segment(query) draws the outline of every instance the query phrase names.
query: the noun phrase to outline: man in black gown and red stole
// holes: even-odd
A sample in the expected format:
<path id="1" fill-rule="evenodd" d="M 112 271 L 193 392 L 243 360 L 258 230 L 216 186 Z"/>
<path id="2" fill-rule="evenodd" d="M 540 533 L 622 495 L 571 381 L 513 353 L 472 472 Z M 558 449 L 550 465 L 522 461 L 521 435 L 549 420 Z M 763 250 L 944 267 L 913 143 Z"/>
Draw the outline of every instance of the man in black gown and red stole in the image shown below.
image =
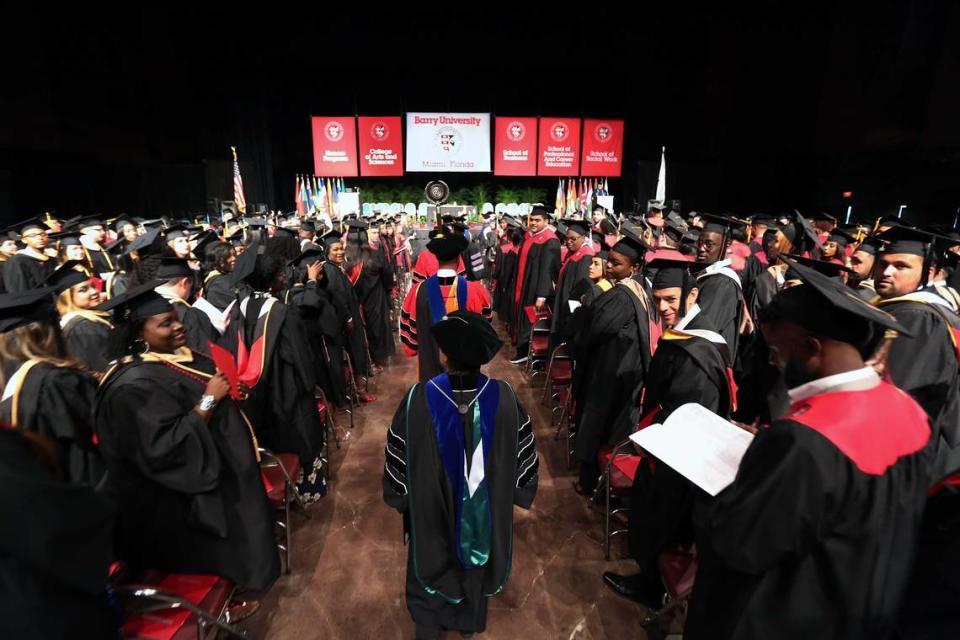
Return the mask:
<path id="1" fill-rule="evenodd" d="M 926 498 L 930 456 L 930 426 L 924 410 L 907 394 L 881 379 L 866 363 L 889 330 L 904 332 L 902 325 L 845 290 L 844 285 L 785 258 L 804 284 L 783 290 L 760 315 L 761 329 L 790 394 L 789 412 L 759 430 L 742 459 L 734 482 L 712 499 L 704 499 L 694 507 L 699 565 L 684 636 L 690 640 L 741 638 L 890 638 L 906 588 Z"/>
<path id="2" fill-rule="evenodd" d="M 516 357 L 510 362 L 520 364 L 526 361 L 533 322 L 530 317 L 529 308 L 533 307 L 535 313 L 539 314 L 547 311 L 547 301 L 552 296 L 554 285 L 560 270 L 560 242 L 555 233 L 546 227 L 551 215 L 545 207 L 539 205 L 534 207 L 529 217 L 529 229 L 519 255 L 515 294 L 515 337 L 517 346 Z"/>
<path id="3" fill-rule="evenodd" d="M 403 515 L 405 537 L 409 541 L 405 598 L 420 640 L 439 638 L 443 630 L 457 630 L 465 637 L 485 630 L 488 598 L 502 592 L 511 568 L 514 505 L 529 509 L 537 490 L 539 465 L 532 425 L 509 384 L 483 376 L 479 368 L 490 361 L 502 345 L 488 319 L 468 311 L 454 311 L 429 328 L 444 355 L 447 372 L 412 387 L 400 403 L 387 435 L 383 484 L 384 501 Z"/>

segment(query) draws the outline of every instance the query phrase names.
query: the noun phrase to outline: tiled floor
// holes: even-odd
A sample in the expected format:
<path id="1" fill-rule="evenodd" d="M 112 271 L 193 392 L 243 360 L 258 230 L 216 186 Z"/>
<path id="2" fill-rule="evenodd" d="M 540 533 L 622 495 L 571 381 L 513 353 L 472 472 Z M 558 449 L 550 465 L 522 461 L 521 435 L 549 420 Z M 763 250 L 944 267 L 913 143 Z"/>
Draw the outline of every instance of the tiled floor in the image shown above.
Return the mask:
<path id="1" fill-rule="evenodd" d="M 254 637 L 284 640 L 308 640 L 324 638 L 348 638 L 352 640 L 414 638 L 413 626 L 404 602 L 405 550 L 400 516 L 381 501 L 381 479 L 386 428 L 403 394 L 415 379 L 416 362 L 399 354 L 384 374 L 376 377 L 378 401 L 357 411 L 355 427 L 333 457 L 333 478 L 329 494 L 310 509 L 310 520 L 297 513 L 293 514 L 293 573 L 282 577 L 264 600 L 262 609 L 244 625 Z M 541 461 L 540 489 L 531 511 L 515 510 L 515 555 L 511 578 L 505 591 L 491 601 L 487 630 L 480 638 L 538 640 L 544 638 L 641 640 L 648 637 L 638 623 L 646 609 L 613 595 L 603 586 L 600 575 L 606 570 L 634 571 L 635 564 L 622 558 L 623 550 L 615 545 L 614 562 L 603 559 L 601 517 L 572 490 L 573 474 L 567 471 L 562 443 L 554 441 L 548 412 L 540 403 L 542 377 L 532 385 L 506 358 L 513 353 L 508 344 L 484 372 L 512 383 L 536 427 Z M 338 416 L 338 424 L 348 424 L 345 416 Z"/>

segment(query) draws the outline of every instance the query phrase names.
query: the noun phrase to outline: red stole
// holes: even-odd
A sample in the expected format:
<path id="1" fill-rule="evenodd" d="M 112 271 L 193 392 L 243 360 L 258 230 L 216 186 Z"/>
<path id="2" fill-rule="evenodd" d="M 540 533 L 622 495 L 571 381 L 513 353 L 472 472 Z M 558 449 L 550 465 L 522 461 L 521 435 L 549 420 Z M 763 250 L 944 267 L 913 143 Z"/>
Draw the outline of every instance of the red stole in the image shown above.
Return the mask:
<path id="1" fill-rule="evenodd" d="M 516 286 L 515 291 L 515 303 L 519 304 L 521 297 L 523 282 L 527 264 L 527 260 L 530 248 L 534 245 L 541 245 L 552 239 L 556 238 L 555 233 L 549 229 L 545 229 L 536 235 L 530 235 L 529 232 L 520 252 Z"/>
<path id="2" fill-rule="evenodd" d="M 585 242 L 582 247 L 572 254 L 568 255 L 566 260 L 562 264 L 558 277 L 558 281 L 559 283 L 562 279 L 564 271 L 570 263 L 577 262 L 587 256 L 591 257 L 596 254 L 596 249 Z"/>

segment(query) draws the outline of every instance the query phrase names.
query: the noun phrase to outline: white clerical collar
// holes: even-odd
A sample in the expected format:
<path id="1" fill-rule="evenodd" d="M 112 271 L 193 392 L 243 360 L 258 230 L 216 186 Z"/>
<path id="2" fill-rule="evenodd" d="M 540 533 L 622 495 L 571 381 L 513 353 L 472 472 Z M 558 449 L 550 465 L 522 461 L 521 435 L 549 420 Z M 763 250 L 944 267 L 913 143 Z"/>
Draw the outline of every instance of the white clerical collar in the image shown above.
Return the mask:
<path id="1" fill-rule="evenodd" d="M 789 390 L 788 394 L 792 404 L 824 393 L 838 391 L 862 390 L 876 387 L 881 381 L 873 367 L 867 366 L 862 368 L 833 375 L 818 379 Z"/>
<path id="2" fill-rule="evenodd" d="M 445 269 L 439 269 L 437 273 L 438 278 L 452 278 L 457 276 L 457 272 L 452 269 L 443 268 Z"/>
<path id="3" fill-rule="evenodd" d="M 698 304 L 695 303 L 687 312 L 685 316 L 672 328 L 675 330 L 680 331 L 684 330 L 693 319 L 699 314 L 701 310 Z"/>

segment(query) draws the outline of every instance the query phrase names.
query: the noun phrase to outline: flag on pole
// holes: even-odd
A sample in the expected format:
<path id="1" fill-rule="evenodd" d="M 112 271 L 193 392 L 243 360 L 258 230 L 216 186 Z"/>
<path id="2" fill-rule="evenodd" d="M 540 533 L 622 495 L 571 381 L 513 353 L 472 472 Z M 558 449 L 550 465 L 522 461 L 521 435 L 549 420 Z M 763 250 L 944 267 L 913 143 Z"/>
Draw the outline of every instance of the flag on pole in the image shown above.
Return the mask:
<path id="1" fill-rule="evenodd" d="M 295 206 L 298 216 L 304 216 L 306 213 L 306 204 L 302 201 L 302 193 L 303 179 L 299 174 L 296 179 Z"/>
<path id="2" fill-rule="evenodd" d="M 604 185 L 603 187 L 604 195 L 609 195 L 609 190 L 608 179 L 604 177 Z"/>
<path id="3" fill-rule="evenodd" d="M 305 217 L 310 207 L 310 199 L 308 189 L 309 180 L 305 179 L 301 182 L 301 200 L 303 205 L 297 212 L 299 217 Z"/>
<path id="4" fill-rule="evenodd" d="M 563 190 L 563 180 L 558 178 L 558 186 L 556 194 L 555 203 L 555 209 L 557 215 L 564 215 L 565 207 L 565 200 Z"/>
<path id="5" fill-rule="evenodd" d="M 246 204 L 244 194 L 242 179 L 237 156 L 236 147 L 231 146 L 233 158 L 233 168 L 234 200 L 236 210 L 241 213 L 246 213 Z"/>
<path id="6" fill-rule="evenodd" d="M 666 177 L 665 154 L 665 145 L 662 149 L 661 163 L 657 185 L 656 200 L 662 203 L 666 201 Z"/>
<path id="7" fill-rule="evenodd" d="M 327 202 L 328 210 L 331 216 L 335 215 L 336 213 L 334 206 L 333 195 L 333 182 L 328 178 L 325 183 L 326 190 L 327 194 Z"/>
<path id="8" fill-rule="evenodd" d="M 306 183 L 306 197 L 307 195 L 306 207 L 307 215 L 313 211 L 313 207 L 314 195 L 312 187 L 312 179 L 307 178 Z"/>

